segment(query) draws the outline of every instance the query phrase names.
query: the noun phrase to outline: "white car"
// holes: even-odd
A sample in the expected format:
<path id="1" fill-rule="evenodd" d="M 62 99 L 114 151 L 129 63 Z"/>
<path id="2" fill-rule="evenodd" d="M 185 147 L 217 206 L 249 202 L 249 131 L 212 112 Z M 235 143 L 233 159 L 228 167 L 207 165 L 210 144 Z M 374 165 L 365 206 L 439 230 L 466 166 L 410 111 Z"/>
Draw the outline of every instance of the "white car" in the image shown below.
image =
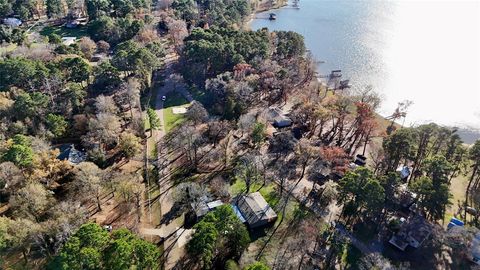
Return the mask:
<path id="1" fill-rule="evenodd" d="M 166 96 L 162 96 L 161 100 L 162 98 L 162 101 L 164 101 L 166 100 Z"/>

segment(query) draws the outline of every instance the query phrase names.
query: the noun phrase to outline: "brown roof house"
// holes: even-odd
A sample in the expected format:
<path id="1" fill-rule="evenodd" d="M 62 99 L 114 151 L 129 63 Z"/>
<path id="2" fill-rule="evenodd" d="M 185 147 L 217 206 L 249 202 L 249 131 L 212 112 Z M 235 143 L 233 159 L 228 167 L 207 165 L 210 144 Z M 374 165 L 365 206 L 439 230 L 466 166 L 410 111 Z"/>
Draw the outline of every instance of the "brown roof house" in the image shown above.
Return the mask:
<path id="1" fill-rule="evenodd" d="M 273 209 L 272 209 L 259 192 L 255 192 L 247 195 L 241 195 L 236 198 L 233 203 L 233 207 L 235 212 L 242 222 L 246 223 L 251 229 L 263 226 L 275 221 L 277 218 L 277 216 Z"/>
<path id="2" fill-rule="evenodd" d="M 416 248 L 420 247 L 423 243 L 430 235 L 432 232 L 432 225 L 427 222 L 423 216 L 419 215 L 415 215 L 409 217 L 401 227 L 399 232 L 392 236 L 392 237 L 388 242 L 403 251 L 409 246 Z"/>

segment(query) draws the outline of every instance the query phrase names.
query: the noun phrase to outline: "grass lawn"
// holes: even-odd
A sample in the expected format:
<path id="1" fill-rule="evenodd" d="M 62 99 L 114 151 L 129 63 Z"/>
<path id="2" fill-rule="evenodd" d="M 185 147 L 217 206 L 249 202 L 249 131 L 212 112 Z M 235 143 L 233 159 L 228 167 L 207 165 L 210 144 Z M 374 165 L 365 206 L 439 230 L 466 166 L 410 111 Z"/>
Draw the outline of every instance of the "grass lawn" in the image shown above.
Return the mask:
<path id="1" fill-rule="evenodd" d="M 85 26 L 80 26 L 76 28 L 71 29 L 61 26 L 54 27 L 50 26 L 47 26 L 40 30 L 40 34 L 44 36 L 48 36 L 53 33 L 57 34 L 62 37 L 75 37 L 79 38 L 84 36 L 88 36 L 87 31 L 87 27 Z"/>
<path id="2" fill-rule="evenodd" d="M 150 136 L 149 138 L 148 136 L 147 143 L 148 153 L 148 157 L 154 159 L 156 158 L 158 153 L 157 148 L 156 139 L 155 141 L 155 136 Z"/>
<path id="3" fill-rule="evenodd" d="M 175 127 L 185 121 L 185 117 L 181 114 L 173 114 L 173 112 L 172 107 L 168 108 L 163 109 L 164 118 L 165 124 L 165 131 L 168 133 L 170 131 Z"/>
<path id="4" fill-rule="evenodd" d="M 189 105 L 187 101 L 181 94 L 177 93 L 168 94 L 165 102 L 163 111 L 165 124 L 165 130 L 167 133 L 175 127 L 185 121 L 185 116 L 181 114 L 174 114 L 172 109 L 175 107 L 185 107 L 189 106 Z"/>
<path id="5" fill-rule="evenodd" d="M 266 186 L 262 187 L 262 183 L 253 183 L 250 188 L 250 192 L 255 192 L 258 190 L 260 193 L 265 199 L 272 207 L 276 206 L 280 200 L 280 196 L 277 193 L 274 188 L 276 186 L 272 183 L 266 185 Z M 246 186 L 245 181 L 241 181 L 237 180 L 230 187 L 230 193 L 233 197 L 246 191 Z"/>
<path id="6" fill-rule="evenodd" d="M 150 224 L 155 226 L 160 225 L 161 217 L 162 216 L 161 209 L 161 205 L 159 200 L 157 200 L 151 205 L 150 209 L 149 207 L 145 208 L 147 209 L 146 213 L 146 218 L 148 219 Z M 155 181 L 151 181 L 150 184 L 150 189 L 147 193 L 147 199 L 155 198 L 156 197 L 160 195 L 160 191 L 154 182 Z M 150 215 L 151 213 L 151 222 L 150 219 Z M 149 212 L 151 208 L 151 212 L 150 214 Z"/>
<path id="7" fill-rule="evenodd" d="M 449 223 L 450 219 L 457 213 L 459 204 L 459 202 L 461 206 L 465 200 L 465 191 L 468 184 L 468 179 L 469 175 L 465 176 L 464 175 L 460 175 L 452 179 L 450 187 L 450 191 L 453 197 L 451 199 L 452 205 L 448 206 L 447 208 L 443 222 L 445 225 Z"/>
<path id="8" fill-rule="evenodd" d="M 147 137 L 147 141 L 148 157 L 151 158 L 156 158 L 157 154 L 156 140 L 155 136 L 150 134 L 150 123 L 148 120 L 145 115 L 143 119 L 147 119 L 145 122 L 144 120 L 144 129 Z"/>

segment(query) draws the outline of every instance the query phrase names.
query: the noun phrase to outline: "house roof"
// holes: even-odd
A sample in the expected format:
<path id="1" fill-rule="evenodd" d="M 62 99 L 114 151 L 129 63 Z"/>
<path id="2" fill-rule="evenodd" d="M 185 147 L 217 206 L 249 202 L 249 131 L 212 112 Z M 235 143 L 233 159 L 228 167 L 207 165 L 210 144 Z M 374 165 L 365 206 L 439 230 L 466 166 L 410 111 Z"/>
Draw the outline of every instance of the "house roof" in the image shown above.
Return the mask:
<path id="1" fill-rule="evenodd" d="M 17 27 L 21 25 L 22 23 L 23 22 L 19 19 L 15 18 L 5 18 L 3 21 L 3 22 L 5 25 Z"/>
<path id="2" fill-rule="evenodd" d="M 67 160 L 72 163 L 74 164 L 78 164 L 86 160 L 87 156 L 84 152 L 77 150 L 73 144 L 64 144 L 57 147 L 60 151 L 60 153 L 57 157 L 57 159 L 62 160 Z"/>
<path id="3" fill-rule="evenodd" d="M 247 222 L 249 224 L 254 224 L 260 221 L 265 220 L 270 220 L 276 218 L 277 216 L 276 214 L 263 197 L 259 192 L 255 192 L 247 195 L 240 196 L 237 201 L 236 205 Z"/>
<path id="4" fill-rule="evenodd" d="M 395 246 L 401 250 L 404 251 L 408 245 L 408 243 L 404 238 L 398 237 L 395 235 L 393 235 L 391 239 L 390 238 L 389 243 Z"/>
<path id="5" fill-rule="evenodd" d="M 292 120 L 284 114 L 284 113 L 280 108 L 272 106 L 262 112 L 262 116 L 268 121 L 272 123 L 277 126 L 281 127 L 288 126 L 292 124 Z"/>
<path id="6" fill-rule="evenodd" d="M 197 203 L 193 202 L 191 204 L 192 208 L 197 216 L 197 217 L 201 217 L 205 215 L 210 211 L 211 211 L 220 206 L 224 204 L 221 200 L 217 200 L 209 202 L 208 203 L 209 199 L 207 196 L 202 196 Z"/>
<path id="7" fill-rule="evenodd" d="M 63 44 L 67 46 L 68 46 L 75 43 L 76 39 L 76 37 L 62 37 L 61 39 Z"/>
<path id="8" fill-rule="evenodd" d="M 420 244 L 422 244 L 430 235 L 432 231 L 432 227 L 425 219 L 425 218 L 419 215 L 415 215 L 408 218 L 408 219 L 403 225 L 400 230 L 389 242 L 402 250 L 406 249 L 405 243 L 410 244 L 413 240 Z"/>
<path id="9" fill-rule="evenodd" d="M 430 224 L 426 222 L 426 221 L 423 217 L 419 216 L 416 217 L 408 223 L 407 229 L 408 231 L 408 236 L 420 243 L 422 243 L 431 233 L 432 228 Z"/>

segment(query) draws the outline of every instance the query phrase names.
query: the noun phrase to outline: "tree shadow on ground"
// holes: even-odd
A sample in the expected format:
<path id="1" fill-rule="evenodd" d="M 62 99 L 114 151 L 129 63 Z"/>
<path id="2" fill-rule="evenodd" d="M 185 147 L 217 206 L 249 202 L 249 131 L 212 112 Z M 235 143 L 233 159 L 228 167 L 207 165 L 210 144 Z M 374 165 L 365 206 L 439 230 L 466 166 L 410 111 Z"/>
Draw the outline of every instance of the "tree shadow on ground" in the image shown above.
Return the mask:
<path id="1" fill-rule="evenodd" d="M 188 102 L 180 93 L 176 92 L 171 92 L 166 95 L 166 99 L 164 102 L 164 108 L 168 108 L 173 107 L 180 106 L 188 104 Z"/>
<path id="2" fill-rule="evenodd" d="M 164 214 L 163 215 L 161 219 L 160 224 L 165 224 L 167 225 L 173 221 L 181 216 L 185 209 L 185 208 L 184 204 L 177 202 L 175 202 L 169 212 L 168 212 Z"/>
<path id="3" fill-rule="evenodd" d="M 408 262 L 411 269 L 470 269 L 471 265 L 464 257 L 457 254 L 462 251 L 455 251 L 443 243 L 439 238 L 438 233 L 434 231 L 431 237 L 425 241 L 423 245 L 416 249 L 412 247 L 408 246 L 405 251 L 401 251 L 389 244 L 387 239 L 384 244 L 385 249 L 384 250 L 383 255 L 392 261 L 401 262 Z"/>
<path id="4" fill-rule="evenodd" d="M 176 270 L 193 269 L 197 269 L 198 267 L 195 261 L 194 261 L 187 257 L 189 256 L 185 256 L 178 260 L 178 261 L 176 264 L 172 269 L 172 270 Z"/>

